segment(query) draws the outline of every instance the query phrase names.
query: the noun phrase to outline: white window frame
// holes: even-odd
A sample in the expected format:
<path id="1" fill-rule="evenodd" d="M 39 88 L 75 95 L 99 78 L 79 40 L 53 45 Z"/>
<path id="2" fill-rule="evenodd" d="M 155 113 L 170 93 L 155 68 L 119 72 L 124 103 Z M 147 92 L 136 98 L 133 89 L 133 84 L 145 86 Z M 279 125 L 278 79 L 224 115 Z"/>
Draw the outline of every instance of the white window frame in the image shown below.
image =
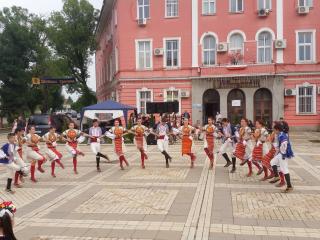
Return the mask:
<path id="1" fill-rule="evenodd" d="M 315 84 L 311 84 L 307 82 L 299 85 L 296 85 L 296 114 L 299 115 L 316 115 L 317 113 L 317 105 L 316 107 L 317 99 L 317 85 Z M 312 106 L 312 112 L 308 113 L 300 112 L 299 109 L 299 99 L 300 101 L 299 92 L 299 88 L 301 87 L 313 87 L 312 94 L 312 101 L 313 99 Z"/>
<path id="2" fill-rule="evenodd" d="M 166 69 L 176 69 L 181 68 L 181 37 L 171 37 L 169 38 L 163 38 L 164 55 L 163 60 L 163 67 Z M 171 40 L 177 40 L 178 42 L 178 59 L 178 66 L 167 66 L 167 56 L 166 41 L 170 41 Z"/>
<path id="3" fill-rule="evenodd" d="M 263 0 L 263 7 L 260 8 L 259 5 L 259 0 L 257 0 L 257 10 L 265 9 L 272 10 L 272 0 L 267 0 Z M 267 6 L 267 1 L 269 2 L 270 8 L 265 7 Z"/>
<path id="4" fill-rule="evenodd" d="M 202 0 L 202 15 L 215 15 L 216 13 L 216 0 Z M 210 3 L 213 3 L 214 5 L 214 7 L 213 12 L 210 12 Z M 207 13 L 203 10 L 205 9 L 204 6 L 206 2 L 208 5 L 208 11 Z"/>
<path id="5" fill-rule="evenodd" d="M 162 90 L 164 91 L 163 93 L 164 99 L 163 97 L 164 102 L 168 102 L 168 98 L 167 93 L 169 91 L 178 91 L 178 95 L 179 109 L 179 113 L 178 113 L 180 116 L 181 112 L 182 99 L 181 96 L 181 89 L 176 89 L 175 87 L 171 87 L 167 89 Z"/>
<path id="6" fill-rule="evenodd" d="M 257 60 L 256 60 L 258 64 L 268 64 L 272 63 L 273 59 L 273 39 L 274 41 L 273 35 L 272 33 L 266 30 L 264 31 L 259 32 L 258 36 L 257 34 L 257 40 L 256 38 L 257 44 Z M 259 47 L 259 38 L 260 34 L 266 33 L 265 32 L 269 33 L 271 38 L 271 43 L 270 48 L 271 50 L 270 61 L 266 62 L 268 61 L 260 62 L 259 59 L 259 50 L 260 48 L 264 48 L 265 50 L 266 46 L 261 47 L 260 45 Z"/>
<path id="7" fill-rule="evenodd" d="M 152 70 L 153 68 L 153 39 L 137 39 L 135 40 L 136 62 L 136 70 Z M 148 67 L 144 66 L 143 68 L 139 68 L 139 42 L 150 42 L 150 67 Z"/>
<path id="8" fill-rule="evenodd" d="M 169 16 L 168 13 L 168 0 L 165 0 L 165 18 L 175 18 L 179 17 L 179 0 L 174 0 L 178 3 L 176 3 L 177 7 L 177 14 L 173 16 Z"/>
<path id="9" fill-rule="evenodd" d="M 242 8 L 241 10 L 237 9 L 239 8 L 238 4 L 238 0 L 229 0 L 229 12 L 232 13 L 243 13 L 244 11 L 244 0 L 240 0 L 242 1 Z M 232 11 L 232 6 L 231 8 L 232 4 L 232 1 L 236 1 L 236 11 Z"/>
<path id="10" fill-rule="evenodd" d="M 218 44 L 218 40 L 215 34 L 211 33 L 210 33 L 203 35 L 203 36 L 201 40 L 202 52 L 202 65 L 205 66 L 213 66 L 217 65 L 217 50 L 216 48 Z M 214 38 L 215 40 L 215 50 L 214 48 L 215 54 L 215 63 L 213 64 L 205 64 L 204 61 L 204 39 L 208 36 L 210 36 Z"/>
<path id="11" fill-rule="evenodd" d="M 296 63 L 299 64 L 306 64 L 315 63 L 316 61 L 316 30 L 314 29 L 310 29 L 308 30 L 296 30 Z M 312 33 L 311 53 L 311 60 L 305 61 L 300 61 L 299 58 L 299 33 Z"/>
<path id="12" fill-rule="evenodd" d="M 151 89 L 145 88 L 141 88 L 143 89 L 137 89 L 136 92 L 136 101 L 137 111 L 139 115 L 141 113 L 140 94 L 142 92 L 150 92 L 150 102 L 153 102 L 153 90 Z M 146 110 L 146 107 L 145 108 Z"/>
<path id="13" fill-rule="evenodd" d="M 302 5 L 300 5 L 300 0 L 296 0 L 298 1 L 297 2 L 298 7 L 308 7 L 312 8 L 313 6 L 313 0 L 301 0 L 302 1 L 305 3 Z"/>
<path id="14" fill-rule="evenodd" d="M 143 9 L 143 17 L 142 19 L 150 19 L 151 13 L 151 3 L 150 1 L 152 0 L 149 0 L 149 5 L 144 5 L 146 4 L 141 5 Z M 137 12 L 137 19 L 140 19 L 139 16 L 139 10 L 140 6 L 139 4 L 139 0 L 136 0 Z M 149 17 L 145 17 L 145 12 L 144 8 L 145 6 L 149 6 Z"/>

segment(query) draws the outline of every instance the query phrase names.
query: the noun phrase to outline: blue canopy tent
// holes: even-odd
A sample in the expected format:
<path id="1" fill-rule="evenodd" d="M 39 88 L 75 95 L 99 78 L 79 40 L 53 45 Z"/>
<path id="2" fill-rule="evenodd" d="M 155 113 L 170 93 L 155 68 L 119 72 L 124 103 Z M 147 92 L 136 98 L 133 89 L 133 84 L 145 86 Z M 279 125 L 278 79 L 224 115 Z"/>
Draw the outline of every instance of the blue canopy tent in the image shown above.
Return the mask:
<path id="1" fill-rule="evenodd" d="M 83 117 L 91 118 L 91 119 L 95 118 L 96 114 L 107 113 L 114 115 L 113 119 L 119 117 L 121 112 L 123 112 L 122 113 L 127 125 L 128 111 L 137 109 L 134 107 L 116 102 L 115 101 L 107 100 L 108 101 L 101 102 L 94 105 L 89 106 L 82 108 L 81 114 L 81 118 L 80 123 L 82 129 Z"/>

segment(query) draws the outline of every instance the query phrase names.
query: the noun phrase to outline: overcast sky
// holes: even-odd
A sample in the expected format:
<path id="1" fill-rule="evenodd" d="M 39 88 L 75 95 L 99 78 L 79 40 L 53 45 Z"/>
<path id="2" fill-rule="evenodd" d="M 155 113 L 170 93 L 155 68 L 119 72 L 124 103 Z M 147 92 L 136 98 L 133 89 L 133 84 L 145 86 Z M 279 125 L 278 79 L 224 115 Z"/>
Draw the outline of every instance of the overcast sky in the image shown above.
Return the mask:
<path id="1" fill-rule="evenodd" d="M 62 0 L 0 0 L 0 10 L 4 7 L 10 7 L 14 5 L 24 7 L 22 8 L 26 8 L 30 11 L 29 12 L 43 15 L 47 16 L 48 15 L 53 11 L 58 11 L 62 9 L 63 4 Z M 93 61 L 90 67 L 90 81 L 89 79 L 88 84 L 94 91 L 96 88 L 95 79 L 95 75 L 94 58 Z M 89 1 L 95 8 L 100 10 L 102 6 L 103 0 L 89 0 Z"/>

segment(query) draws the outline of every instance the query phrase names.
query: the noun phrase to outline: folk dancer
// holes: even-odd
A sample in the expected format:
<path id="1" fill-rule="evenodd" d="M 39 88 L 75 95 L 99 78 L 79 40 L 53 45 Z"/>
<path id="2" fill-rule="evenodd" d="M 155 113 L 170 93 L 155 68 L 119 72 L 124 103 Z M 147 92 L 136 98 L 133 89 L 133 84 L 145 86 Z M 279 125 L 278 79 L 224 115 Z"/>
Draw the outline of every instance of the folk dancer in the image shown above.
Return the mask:
<path id="1" fill-rule="evenodd" d="M 100 140 L 103 136 L 101 128 L 99 127 L 99 123 L 97 119 L 94 119 L 93 121 L 93 125 L 89 130 L 89 134 L 87 135 L 90 139 L 90 146 L 92 151 L 96 156 L 96 163 L 97 171 L 100 172 L 101 172 L 100 165 L 100 157 L 104 158 L 105 159 L 110 162 L 110 161 L 109 157 L 101 153 L 101 149 Z"/>
<path id="2" fill-rule="evenodd" d="M 280 171 L 284 174 L 287 185 L 287 187 L 284 192 L 287 193 L 292 191 L 293 189 L 291 182 L 288 166 L 289 159 L 293 158 L 294 156 L 288 134 L 284 132 L 281 125 L 277 123 L 274 127 L 274 130 L 278 136 L 278 151 L 275 157 L 271 160 L 271 164 L 275 177 L 274 176 L 274 181 L 279 181 L 280 177 L 279 177 L 277 165 L 280 165 Z"/>
<path id="3" fill-rule="evenodd" d="M 214 161 L 214 135 L 216 131 L 216 127 L 215 127 L 213 118 L 209 116 L 208 120 L 208 124 L 203 127 L 203 129 L 202 129 L 205 135 L 204 138 L 204 150 L 210 161 L 210 169 L 213 169 Z"/>
<path id="4" fill-rule="evenodd" d="M 257 175 L 260 175 L 263 171 L 263 169 L 260 164 L 264 155 L 264 149 L 266 140 L 268 136 L 268 132 L 264 126 L 264 124 L 261 120 L 257 120 L 256 123 L 255 127 L 256 127 L 255 131 L 253 134 L 252 138 L 255 144 L 253 149 L 251 158 L 249 159 L 248 164 L 249 172 L 247 176 L 251 176 L 252 174 L 252 164 L 256 166 L 258 170 Z"/>
<path id="5" fill-rule="evenodd" d="M 144 169 L 145 169 L 145 163 L 144 163 L 148 158 L 147 153 L 146 155 L 147 148 L 147 144 L 144 136 L 148 130 L 148 128 L 143 125 L 142 124 L 142 120 L 140 117 L 137 121 L 137 125 L 131 128 L 130 132 L 134 134 L 135 135 L 134 140 L 134 142 L 137 148 L 140 152 L 141 158 L 141 168 Z"/>
<path id="6" fill-rule="evenodd" d="M 25 144 L 26 140 L 24 136 L 24 134 L 25 130 L 23 129 L 17 128 L 15 131 L 16 142 L 17 152 L 18 153 L 17 157 L 18 165 L 22 167 L 25 173 L 27 170 L 27 165 L 23 160 L 23 145 Z M 15 174 L 14 185 L 19 188 L 22 185 L 19 183 L 19 179 L 22 184 L 24 181 L 23 176 L 28 174 L 20 174 L 20 172 L 16 172 Z"/>
<path id="7" fill-rule="evenodd" d="M 242 118 L 240 124 L 241 126 L 238 135 L 238 140 L 236 144 L 235 150 L 233 154 L 234 156 L 242 161 L 240 164 L 242 166 L 248 161 L 250 157 L 251 151 L 249 144 L 251 137 L 252 130 L 251 129 L 248 125 L 249 123 L 248 119 L 244 118 Z"/>
<path id="8" fill-rule="evenodd" d="M 123 137 L 126 133 L 127 135 L 127 131 L 124 127 L 120 126 L 120 122 L 117 118 L 114 122 L 114 126 L 108 131 L 110 132 L 106 132 L 106 136 L 109 137 L 109 133 L 112 134 L 111 138 L 112 138 L 115 152 L 119 158 L 119 161 L 121 170 L 125 170 L 124 169 L 123 163 L 125 163 L 128 168 L 129 164 L 125 157 L 124 152 L 125 154 L 125 147 L 123 139 Z"/>
<path id="9" fill-rule="evenodd" d="M 229 151 L 233 152 L 233 148 L 236 142 L 236 138 L 235 134 L 236 132 L 236 128 L 232 125 L 231 124 L 227 118 L 223 118 L 221 122 L 222 122 L 222 130 L 219 134 L 222 139 L 223 144 L 221 146 L 219 152 L 223 156 L 226 161 L 226 165 L 223 167 L 228 167 L 232 164 L 232 168 L 231 173 L 234 173 L 236 170 L 236 157 L 232 156 L 232 162 L 230 160 L 228 154 Z"/>
<path id="10" fill-rule="evenodd" d="M 62 157 L 63 157 L 61 153 L 57 150 L 56 145 L 57 147 L 57 140 L 62 137 L 60 135 L 56 133 L 56 128 L 53 126 L 51 126 L 48 133 L 46 133 L 43 137 L 43 139 L 46 143 L 47 149 L 46 154 L 48 158 L 51 163 L 51 176 L 54 178 L 56 178 L 55 171 L 55 166 L 56 162 L 63 170 L 64 168 L 64 166 L 61 161 Z"/>
<path id="11" fill-rule="evenodd" d="M 45 172 L 42 166 L 46 159 L 40 152 L 40 149 L 38 145 L 41 139 L 41 137 L 34 132 L 36 131 L 34 126 L 30 126 L 29 131 L 30 132 L 26 135 L 27 153 L 27 158 L 31 163 L 30 171 L 31 175 L 31 181 L 33 182 L 37 182 L 35 175 L 36 164 L 38 163 L 38 168 L 37 168 L 41 173 Z"/>
<path id="12" fill-rule="evenodd" d="M 169 136 L 171 133 L 171 126 L 167 123 L 167 119 L 166 117 L 162 117 L 161 122 L 156 125 L 155 128 L 155 132 L 151 132 L 157 137 L 157 146 L 159 151 L 164 155 L 166 163 L 166 168 L 169 168 L 169 160 L 171 163 L 172 157 L 168 154 L 169 140 Z"/>
<path id="13" fill-rule="evenodd" d="M 190 168 L 194 168 L 194 163 L 196 159 L 196 157 L 194 153 L 192 152 L 193 138 L 193 134 L 195 130 L 195 128 L 189 125 L 189 120 L 186 116 L 183 120 L 183 124 L 180 128 L 180 133 L 182 136 L 182 156 L 185 155 L 186 155 L 190 156 L 191 162 Z"/>
<path id="14" fill-rule="evenodd" d="M 21 171 L 21 167 L 17 164 L 15 162 L 16 155 L 15 134 L 13 133 L 9 133 L 7 137 L 8 141 L 9 142 L 5 144 L 1 147 L 0 152 L 0 164 L 6 166 L 8 176 L 7 177 L 7 182 L 6 191 L 10 193 L 16 193 L 11 188 L 13 176 L 15 175 L 15 172 L 20 172 L 18 173 L 23 174 Z"/>
<path id="15" fill-rule="evenodd" d="M 78 147 L 78 143 L 77 138 L 83 134 L 80 130 L 76 129 L 75 130 L 75 126 L 73 122 L 70 122 L 69 125 L 69 129 L 68 129 L 62 133 L 64 137 L 65 135 L 67 144 L 66 145 L 67 151 L 72 155 L 73 159 L 73 169 L 75 174 L 78 174 L 77 167 L 77 155 L 84 156 L 84 153 L 79 150 Z"/>
<path id="16" fill-rule="evenodd" d="M 14 206 L 12 202 L 0 202 L 0 239 L 3 240 L 17 240 L 17 239 L 14 234 L 13 228 L 14 222 L 14 215 L 16 211 L 16 207 Z"/>
<path id="17" fill-rule="evenodd" d="M 275 131 L 274 131 L 268 136 L 267 140 L 271 145 L 269 150 L 268 153 L 263 156 L 262 161 L 262 165 L 264 173 L 264 177 L 261 179 L 259 180 L 264 181 L 265 181 L 274 177 L 274 175 L 270 162 L 274 157 L 276 153 L 276 149 L 278 146 L 278 140 L 277 135 Z M 270 176 L 268 173 L 270 170 Z"/>

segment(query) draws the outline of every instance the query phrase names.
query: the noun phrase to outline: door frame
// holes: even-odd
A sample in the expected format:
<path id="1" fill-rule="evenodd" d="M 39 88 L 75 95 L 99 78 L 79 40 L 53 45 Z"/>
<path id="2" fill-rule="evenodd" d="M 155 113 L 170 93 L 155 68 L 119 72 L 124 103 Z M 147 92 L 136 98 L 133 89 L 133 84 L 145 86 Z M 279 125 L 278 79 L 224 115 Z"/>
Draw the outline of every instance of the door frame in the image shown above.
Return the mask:
<path id="1" fill-rule="evenodd" d="M 221 109 L 220 108 L 220 94 L 218 90 L 213 88 L 211 88 L 204 91 L 202 98 L 202 108 L 203 112 L 202 116 L 203 122 L 204 123 L 208 122 L 206 118 L 210 116 L 207 116 L 206 111 L 205 105 L 211 103 L 217 103 L 218 107 L 217 113 L 218 111 L 220 114 Z M 205 98 L 206 94 L 211 94 L 214 93 L 217 101 L 205 101 Z M 211 116 L 214 117 L 216 116 Z"/>
<path id="2" fill-rule="evenodd" d="M 245 117 L 246 117 L 246 111 L 247 113 L 246 105 L 247 101 L 246 99 L 246 95 L 244 91 L 242 89 L 238 88 L 233 88 L 235 89 L 231 89 L 228 93 L 227 96 L 227 116 L 230 122 L 232 122 L 232 120 L 230 116 L 229 115 L 229 99 L 230 94 L 234 91 L 238 91 L 242 93 L 243 97 L 241 104 L 241 106 L 243 109 L 243 116 L 240 118 Z M 240 120 L 236 124 L 240 123 L 241 118 Z M 234 100 L 236 100 L 235 98 Z M 232 107 L 231 105 L 230 107 Z"/>
<path id="3" fill-rule="evenodd" d="M 270 123 L 272 126 L 273 118 L 273 99 L 272 92 L 267 88 L 260 88 L 256 90 L 253 96 L 254 110 L 254 117 L 253 115 L 254 119 L 252 120 L 256 121 L 257 120 L 256 117 L 257 113 L 256 115 L 257 108 L 255 103 L 256 101 L 256 96 L 259 91 L 264 91 L 268 92 L 269 95 L 270 93 L 271 99 L 270 98 L 271 102 L 270 117 Z M 265 102 L 267 101 L 262 101 Z"/>

